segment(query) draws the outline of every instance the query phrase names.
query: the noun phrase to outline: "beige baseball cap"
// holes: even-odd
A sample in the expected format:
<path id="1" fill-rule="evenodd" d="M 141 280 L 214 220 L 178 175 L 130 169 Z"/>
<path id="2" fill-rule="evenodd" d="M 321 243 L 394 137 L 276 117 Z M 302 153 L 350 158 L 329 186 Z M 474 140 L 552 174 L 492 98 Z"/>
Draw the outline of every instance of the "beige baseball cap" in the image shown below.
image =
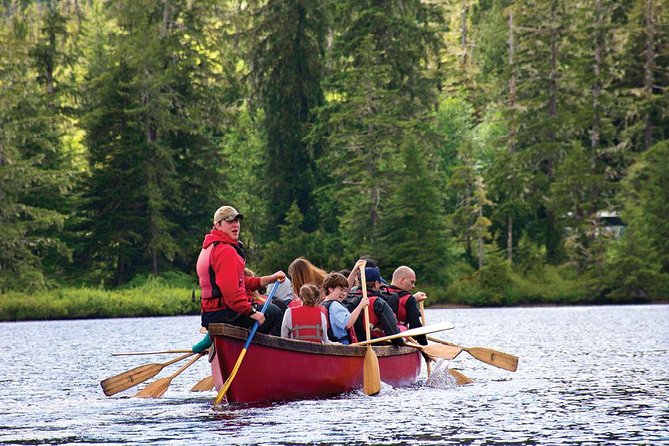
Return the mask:
<path id="1" fill-rule="evenodd" d="M 242 219 L 243 215 L 237 211 L 234 207 L 230 206 L 221 206 L 215 213 L 213 219 L 213 223 L 215 224 L 224 220 L 228 221 L 228 222 L 232 221 L 237 218 Z"/>

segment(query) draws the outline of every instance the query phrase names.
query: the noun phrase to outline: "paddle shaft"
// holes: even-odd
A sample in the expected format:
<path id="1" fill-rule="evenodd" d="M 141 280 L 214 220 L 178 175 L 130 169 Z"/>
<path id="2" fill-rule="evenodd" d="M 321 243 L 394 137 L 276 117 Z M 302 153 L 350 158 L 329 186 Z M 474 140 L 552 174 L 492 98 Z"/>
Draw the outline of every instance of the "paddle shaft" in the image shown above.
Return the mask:
<path id="1" fill-rule="evenodd" d="M 363 391 L 368 395 L 373 395 L 378 393 L 381 387 L 380 380 L 380 371 L 378 362 L 378 358 L 371 347 L 371 344 L 367 344 L 367 348 L 363 363 Z M 366 340 L 369 342 L 371 338 L 369 318 L 369 305 L 364 307 L 364 317 Z M 361 266 L 361 284 L 363 299 L 367 299 L 366 278 L 365 273 L 366 265 L 366 261 L 364 261 Z"/>
<path id="2" fill-rule="evenodd" d="M 142 355 L 165 354 L 188 353 L 193 353 L 192 349 L 177 349 L 175 350 L 167 350 L 155 351 L 133 352 L 116 352 L 110 354 L 113 356 L 136 355 Z"/>
<path id="3" fill-rule="evenodd" d="M 427 325 L 427 321 L 425 313 L 424 304 L 425 303 L 421 300 L 419 303 L 419 308 L 421 316 L 423 326 Z M 426 361 L 427 374 L 428 378 L 430 377 L 431 373 L 431 362 L 426 357 Z"/>
<path id="4" fill-rule="evenodd" d="M 444 322 L 429 326 L 425 326 L 400 332 L 396 334 L 368 340 L 352 344 L 352 346 L 360 346 L 369 344 L 382 342 L 403 337 L 412 337 L 421 335 L 425 335 L 454 328 L 453 324 L 449 322 Z"/>
<path id="5" fill-rule="evenodd" d="M 168 388 L 172 380 L 180 374 L 203 356 L 204 354 L 200 353 L 183 366 L 179 368 L 176 372 L 169 376 L 158 380 L 148 385 L 134 396 L 136 397 L 152 397 L 157 398 L 162 396 Z"/>
<path id="6" fill-rule="evenodd" d="M 255 321 L 231 373 L 218 393 L 213 405 L 216 405 L 220 403 L 235 377 L 240 366 L 254 336 L 259 326 L 259 322 Z M 268 296 L 260 312 L 264 314 L 272 300 L 279 286 L 279 281 L 276 281 L 272 287 Z"/>

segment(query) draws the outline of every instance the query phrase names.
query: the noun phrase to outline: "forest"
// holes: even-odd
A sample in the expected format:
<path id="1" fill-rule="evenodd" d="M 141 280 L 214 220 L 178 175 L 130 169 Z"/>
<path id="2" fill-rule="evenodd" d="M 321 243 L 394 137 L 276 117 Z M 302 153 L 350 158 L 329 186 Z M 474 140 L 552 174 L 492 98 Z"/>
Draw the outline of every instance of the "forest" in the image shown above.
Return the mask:
<path id="1" fill-rule="evenodd" d="M 636 303 L 666 301 L 669 288 L 669 146 L 669 4 L 660 0 L 1 0 L 0 5 L 0 297 L 66 289 L 116 290 L 158 279 L 185 289 L 196 284 L 195 263 L 216 208 L 228 203 L 244 214 L 241 233 L 250 269 L 263 274 L 286 269 L 293 259 L 301 255 L 328 271 L 351 267 L 362 254 L 373 257 L 387 279 L 398 265 L 410 265 L 417 273 L 418 287 L 430 291 L 430 304 L 503 305 L 573 303 Z"/>

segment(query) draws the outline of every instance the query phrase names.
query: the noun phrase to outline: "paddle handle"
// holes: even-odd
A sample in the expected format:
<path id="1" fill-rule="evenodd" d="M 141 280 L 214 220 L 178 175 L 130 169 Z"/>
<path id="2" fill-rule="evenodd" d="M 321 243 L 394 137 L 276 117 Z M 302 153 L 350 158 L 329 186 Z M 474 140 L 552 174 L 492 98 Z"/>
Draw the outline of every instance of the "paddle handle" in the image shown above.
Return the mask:
<path id="1" fill-rule="evenodd" d="M 114 352 L 110 354 L 113 356 L 136 355 L 144 355 L 161 354 L 184 353 L 192 353 L 192 349 L 177 349 L 175 350 L 166 350 L 154 351 L 132 352 Z"/>
<path id="2" fill-rule="evenodd" d="M 361 287 L 362 291 L 363 299 L 367 299 L 368 298 L 366 286 L 366 275 L 365 277 L 366 262 L 367 261 L 363 260 L 360 265 L 361 277 Z M 366 338 L 368 342 L 371 338 L 371 333 L 369 323 L 369 305 L 366 305 L 363 311 L 364 313 L 364 319 Z"/>

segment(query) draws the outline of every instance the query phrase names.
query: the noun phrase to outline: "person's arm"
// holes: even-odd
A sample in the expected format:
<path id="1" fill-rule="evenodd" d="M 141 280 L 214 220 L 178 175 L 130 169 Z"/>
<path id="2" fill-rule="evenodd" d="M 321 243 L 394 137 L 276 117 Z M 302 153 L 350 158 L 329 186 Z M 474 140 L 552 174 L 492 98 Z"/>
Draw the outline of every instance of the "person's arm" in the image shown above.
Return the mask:
<path id="1" fill-rule="evenodd" d="M 347 279 L 348 282 L 348 286 L 349 290 L 355 285 L 356 278 L 361 266 L 365 261 L 361 259 L 356 262 Z"/>
<path id="2" fill-rule="evenodd" d="M 346 324 L 346 329 L 350 329 L 355 323 L 363 310 L 369 303 L 368 297 L 364 296 L 361 300 L 357 306 L 353 311 L 349 319 Z"/>
<path id="3" fill-rule="evenodd" d="M 284 314 L 281 327 L 281 337 L 288 338 L 290 338 L 290 336 L 292 325 L 292 312 L 289 308 Z"/>

